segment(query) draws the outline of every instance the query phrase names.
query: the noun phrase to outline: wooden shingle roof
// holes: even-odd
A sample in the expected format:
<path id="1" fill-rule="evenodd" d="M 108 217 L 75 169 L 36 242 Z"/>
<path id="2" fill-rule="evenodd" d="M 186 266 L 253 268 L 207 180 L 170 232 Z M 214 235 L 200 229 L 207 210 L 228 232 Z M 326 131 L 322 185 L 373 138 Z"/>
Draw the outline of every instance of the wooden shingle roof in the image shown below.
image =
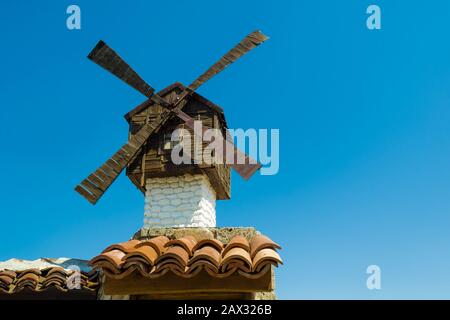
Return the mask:
<path id="1" fill-rule="evenodd" d="M 226 123 L 223 109 L 209 100 L 199 94 L 195 92 L 190 96 L 194 99 L 212 109 L 221 115 L 225 124 Z M 141 112 L 145 110 L 153 104 L 153 101 L 147 100 L 142 103 L 124 115 L 125 119 L 129 122 L 134 115 Z M 164 96 L 172 91 L 177 89 L 183 91 L 186 87 L 178 81 L 167 87 L 158 92 L 158 95 Z"/>

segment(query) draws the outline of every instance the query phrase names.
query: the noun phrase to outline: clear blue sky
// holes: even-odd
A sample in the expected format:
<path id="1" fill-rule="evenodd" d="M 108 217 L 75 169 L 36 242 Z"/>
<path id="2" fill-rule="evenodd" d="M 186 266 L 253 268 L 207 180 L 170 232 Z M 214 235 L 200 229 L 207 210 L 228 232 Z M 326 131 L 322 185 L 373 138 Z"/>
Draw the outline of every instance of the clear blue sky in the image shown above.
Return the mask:
<path id="1" fill-rule="evenodd" d="M 82 9 L 82 31 L 68 31 L 65 24 L 68 1 L 17 1 L 0 3 L 0 121 L 1 156 L 0 185 L 1 204 L 0 261 L 15 257 L 29 259 L 66 256 L 89 259 L 109 244 L 125 240 L 142 225 L 143 197 L 125 175 L 121 176 L 96 206 L 92 206 L 73 191 L 73 187 L 118 148 L 127 138 L 127 124 L 122 115 L 144 100 L 141 95 L 92 63 L 85 56 L 99 39 L 103 39 L 117 50 L 149 83 L 160 89 L 178 80 L 187 84 L 249 32 L 259 28 L 271 36 L 270 40 L 201 88 L 199 92 L 224 108 L 230 127 L 280 128 L 280 173 L 275 176 L 258 176 L 246 183 L 234 174 L 232 181 L 232 200 L 218 203 L 217 217 L 219 226 L 254 226 L 281 244 L 285 265 L 277 270 L 278 297 L 294 299 L 327 298 L 450 298 L 450 143 L 449 134 L 450 112 L 450 1 L 432 1 L 227 1 L 222 4 L 205 1 L 100 1 L 75 1 Z M 370 32 L 366 27 L 366 7 L 374 2 L 382 9 L 382 30 Z M 366 267 L 372 264 L 380 265 L 382 272 L 382 290 L 370 292 L 366 287 Z"/>

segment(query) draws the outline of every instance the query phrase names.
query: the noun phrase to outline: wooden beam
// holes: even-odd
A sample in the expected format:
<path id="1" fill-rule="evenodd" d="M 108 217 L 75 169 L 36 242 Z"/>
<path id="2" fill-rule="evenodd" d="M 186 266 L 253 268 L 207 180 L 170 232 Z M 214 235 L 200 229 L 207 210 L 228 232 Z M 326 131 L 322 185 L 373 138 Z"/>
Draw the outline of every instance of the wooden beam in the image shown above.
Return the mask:
<path id="1" fill-rule="evenodd" d="M 203 271 L 193 278 L 184 278 L 169 272 L 165 275 L 153 279 L 147 278 L 136 272 L 121 280 L 105 277 L 104 288 L 104 293 L 108 295 L 135 295 L 160 294 L 206 293 L 204 292 L 217 293 L 238 293 L 267 292 L 272 291 L 274 287 L 272 274 L 273 270 L 270 270 L 258 279 L 250 279 L 235 273 L 225 278 L 216 278 Z"/>

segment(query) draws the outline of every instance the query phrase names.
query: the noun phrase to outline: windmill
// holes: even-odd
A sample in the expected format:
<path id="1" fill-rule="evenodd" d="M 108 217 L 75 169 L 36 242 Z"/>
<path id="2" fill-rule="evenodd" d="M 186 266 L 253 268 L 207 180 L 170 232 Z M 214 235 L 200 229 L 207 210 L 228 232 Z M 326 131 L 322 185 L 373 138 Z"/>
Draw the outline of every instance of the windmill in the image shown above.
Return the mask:
<path id="1" fill-rule="evenodd" d="M 104 163 L 77 186 L 75 190 L 94 205 L 102 196 L 119 175 L 126 167 L 130 168 L 139 156 L 144 153 L 143 149 L 148 147 L 149 141 L 155 138 L 172 119 L 176 117 L 188 128 L 193 129 L 195 119 L 184 110 L 199 87 L 239 58 L 268 39 L 261 31 L 255 31 L 247 36 L 187 87 L 177 84 L 177 90 L 168 90 L 173 95 L 156 93 L 154 88 L 147 83 L 111 48 L 104 42 L 100 40 L 87 57 L 147 97 L 146 101 L 138 109 L 157 108 L 161 111 L 154 117 L 147 117 L 144 123 L 130 135 L 127 143 L 123 145 Z M 227 146 L 226 150 L 234 150 L 234 156 L 242 156 L 245 160 L 243 164 L 233 163 L 226 164 L 227 170 L 231 167 L 242 177 L 247 181 L 262 165 L 241 152 L 232 143 L 232 139 L 224 132 L 223 143 Z M 216 170 L 211 174 L 210 179 L 216 179 L 223 168 L 216 166 Z M 139 188 L 143 190 L 143 183 L 139 184 L 134 177 L 132 180 Z M 224 191 L 222 198 L 229 198 L 229 192 Z M 222 186 L 221 188 L 217 187 L 219 191 L 227 188 Z M 208 169 L 201 169 L 199 169 L 213 172 Z M 144 161 L 140 160 L 139 165 Z"/>

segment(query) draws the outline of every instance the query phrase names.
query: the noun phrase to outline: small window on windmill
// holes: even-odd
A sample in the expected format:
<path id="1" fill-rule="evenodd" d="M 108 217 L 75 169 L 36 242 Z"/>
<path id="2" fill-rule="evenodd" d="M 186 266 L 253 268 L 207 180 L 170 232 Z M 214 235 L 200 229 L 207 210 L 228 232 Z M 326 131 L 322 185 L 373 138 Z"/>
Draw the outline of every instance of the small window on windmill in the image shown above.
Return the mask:
<path id="1" fill-rule="evenodd" d="M 171 150 L 173 147 L 173 142 L 171 140 L 171 133 L 164 133 L 163 138 L 162 145 L 162 149 L 165 150 Z"/>
<path id="2" fill-rule="evenodd" d="M 182 131 L 180 131 L 180 134 L 177 140 L 173 141 L 172 140 L 172 136 L 173 132 L 171 131 L 172 132 L 167 132 L 163 134 L 162 144 L 162 148 L 161 149 L 165 151 L 170 150 L 171 150 L 178 144 L 183 142 L 183 138 Z"/>

